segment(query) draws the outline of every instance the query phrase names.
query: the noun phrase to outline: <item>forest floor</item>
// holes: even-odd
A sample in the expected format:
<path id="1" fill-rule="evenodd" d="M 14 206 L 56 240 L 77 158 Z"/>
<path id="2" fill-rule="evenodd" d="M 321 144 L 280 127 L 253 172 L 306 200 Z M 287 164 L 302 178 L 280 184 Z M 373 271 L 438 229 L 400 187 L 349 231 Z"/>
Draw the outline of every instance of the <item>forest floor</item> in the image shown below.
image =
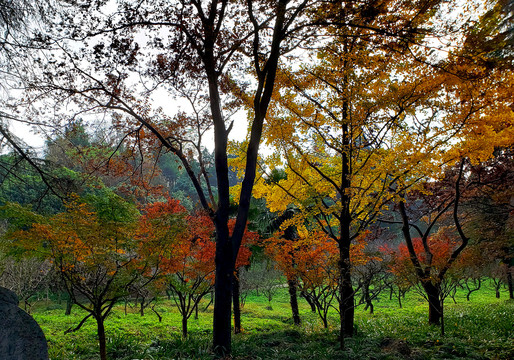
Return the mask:
<path id="1" fill-rule="evenodd" d="M 402 301 L 403 308 L 399 308 L 397 300 L 389 300 L 389 295 L 384 293 L 375 304 L 374 315 L 364 310 L 363 304 L 357 308 L 355 321 L 356 335 L 350 339 L 346 339 L 346 349 L 341 351 L 338 344 L 338 314 L 334 309 L 329 315 L 329 328 L 324 329 L 318 315 L 312 312 L 305 300 L 299 299 L 302 325 L 295 327 L 292 322 L 287 289 L 280 288 L 271 303 L 271 309 L 263 294 L 250 293 L 242 310 L 243 333 L 233 336 L 233 360 L 285 359 L 357 359 L 361 360 L 426 359 L 490 359 L 501 360 L 514 359 L 514 301 L 509 300 L 505 290 L 497 300 L 493 289 L 485 288 L 471 295 L 471 301 L 466 301 L 465 292 L 461 289 L 455 297 L 456 303 L 449 297 L 445 303 L 445 335 L 441 336 L 440 327 L 427 325 L 428 308 L 424 299 L 411 290 Z M 208 299 L 200 307 L 199 317 L 195 320 L 193 315 L 189 321 L 189 337 L 184 341 L 181 336 L 181 317 L 172 301 L 162 298 L 154 308 L 163 316 L 162 323 L 150 309 L 142 317 L 136 307 L 128 307 L 128 315 L 124 314 L 124 305 L 120 303 L 106 321 L 108 359 L 130 360 L 213 359 L 211 348 L 212 318 L 212 305 L 205 309 Z M 99 360 L 95 321 L 90 319 L 79 331 L 67 334 L 63 331 L 78 325 L 84 314 L 78 307 L 74 307 L 71 315 L 64 316 L 65 303 L 59 304 L 53 301 L 40 301 L 33 306 L 32 314 L 42 328 L 48 340 L 50 360 Z"/>

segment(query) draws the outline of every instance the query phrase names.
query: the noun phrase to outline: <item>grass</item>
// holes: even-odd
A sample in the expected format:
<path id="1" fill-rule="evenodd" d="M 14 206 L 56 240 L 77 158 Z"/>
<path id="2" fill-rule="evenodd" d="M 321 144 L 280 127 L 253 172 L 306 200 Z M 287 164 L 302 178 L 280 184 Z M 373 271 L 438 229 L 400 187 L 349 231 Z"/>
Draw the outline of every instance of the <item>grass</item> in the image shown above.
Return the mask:
<path id="1" fill-rule="evenodd" d="M 242 311 L 243 334 L 233 335 L 233 360 L 280 359 L 366 359 L 373 360 L 414 359 L 484 359 L 506 360 L 514 358 L 514 302 L 507 300 L 507 293 L 502 293 L 502 299 L 496 299 L 492 290 L 485 289 L 473 294 L 470 302 L 466 301 L 464 292 L 458 292 L 455 305 L 450 298 L 445 302 L 445 316 L 446 334 L 442 338 L 439 327 L 427 326 L 427 306 L 423 299 L 412 292 L 408 293 L 401 309 L 384 294 L 375 305 L 375 313 L 371 315 L 359 306 L 356 311 L 356 337 L 346 340 L 347 348 L 343 351 L 338 348 L 338 314 L 334 311 L 329 315 L 329 329 L 323 329 L 321 322 L 304 300 L 300 300 L 301 327 L 294 327 L 291 318 L 287 289 L 281 289 L 272 302 L 272 311 L 268 307 L 268 303 L 264 296 L 250 294 Z M 108 359 L 127 360 L 211 359 L 212 304 L 206 311 L 200 311 L 198 320 L 191 318 L 189 322 L 189 337 L 186 341 L 181 338 L 181 317 L 172 302 L 162 299 L 156 307 L 163 317 L 162 323 L 150 310 L 143 318 L 134 308 L 125 315 L 121 304 L 106 321 Z M 64 335 L 65 330 L 77 324 L 83 314 L 78 308 L 74 308 L 71 316 L 64 316 L 64 305 L 40 302 L 34 306 L 33 316 L 41 326 L 48 340 L 50 359 L 55 360 L 91 360 L 99 358 L 98 353 L 95 322 L 91 319 L 79 331 Z"/>

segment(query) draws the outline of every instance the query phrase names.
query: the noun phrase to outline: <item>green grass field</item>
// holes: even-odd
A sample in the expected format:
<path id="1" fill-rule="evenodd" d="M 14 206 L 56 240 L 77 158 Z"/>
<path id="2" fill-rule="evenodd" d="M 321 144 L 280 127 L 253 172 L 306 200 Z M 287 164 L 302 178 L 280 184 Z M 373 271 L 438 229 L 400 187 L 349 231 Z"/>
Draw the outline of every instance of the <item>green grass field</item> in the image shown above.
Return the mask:
<path id="1" fill-rule="evenodd" d="M 338 348 L 338 316 L 334 310 L 330 315 L 330 327 L 323 330 L 321 322 L 304 300 L 300 299 L 301 327 L 293 327 L 286 288 L 281 290 L 272 301 L 272 311 L 268 307 L 268 303 L 264 296 L 249 295 L 242 313 L 243 334 L 233 335 L 233 359 L 247 360 L 260 359 L 483 359 L 514 359 L 514 302 L 507 300 L 508 294 L 503 291 L 501 299 L 496 299 L 493 290 L 486 288 L 472 295 L 470 303 L 466 301 L 464 291 L 456 295 L 457 305 L 449 298 L 445 303 L 445 316 L 446 334 L 442 338 L 439 328 L 427 326 L 427 306 L 423 299 L 413 292 L 408 293 L 401 310 L 385 293 L 375 305 L 375 312 L 372 316 L 360 306 L 356 312 L 356 337 L 346 340 L 347 348 L 343 351 Z M 181 317 L 171 302 L 163 298 L 156 307 L 163 317 L 162 323 L 149 309 L 142 318 L 136 309 L 129 309 L 129 314 L 125 315 L 121 304 L 106 321 L 108 357 L 112 359 L 134 360 L 139 359 L 213 359 L 210 347 L 211 340 L 212 304 L 206 311 L 202 311 L 207 303 L 202 305 L 198 320 L 190 319 L 189 324 L 190 337 L 186 340 L 181 339 Z M 76 325 L 81 319 L 82 312 L 75 306 L 71 316 L 64 316 L 64 307 L 55 303 L 39 302 L 34 307 L 32 314 L 41 326 L 48 340 L 50 359 L 55 360 L 86 360 L 99 358 L 95 322 L 90 319 L 79 331 L 64 335 L 65 330 Z"/>

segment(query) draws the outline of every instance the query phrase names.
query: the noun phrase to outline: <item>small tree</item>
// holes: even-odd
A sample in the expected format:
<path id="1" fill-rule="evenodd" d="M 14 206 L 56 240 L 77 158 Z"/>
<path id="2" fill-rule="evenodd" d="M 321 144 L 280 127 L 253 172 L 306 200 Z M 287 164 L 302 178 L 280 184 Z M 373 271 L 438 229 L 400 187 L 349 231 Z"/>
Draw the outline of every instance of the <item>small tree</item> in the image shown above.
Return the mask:
<path id="1" fill-rule="evenodd" d="M 212 240 L 214 227 L 208 216 L 204 212 L 188 216 L 184 207 L 176 200 L 168 198 L 167 201 L 151 203 L 145 207 L 139 225 L 139 236 L 141 241 L 150 244 L 149 256 L 155 251 L 154 244 L 161 250 L 158 255 L 161 262 L 162 274 L 162 280 L 166 288 L 170 291 L 182 317 L 182 335 L 187 338 L 187 322 L 196 307 L 203 297 L 211 290 L 214 280 L 214 268 L 215 244 Z M 159 244 L 167 244 L 167 247 L 159 247 Z"/>
<path id="2" fill-rule="evenodd" d="M 136 208 L 112 193 L 106 193 L 101 197 L 90 197 L 89 201 L 97 206 L 97 211 L 90 205 L 80 201 L 76 196 L 66 203 L 66 211 L 34 223 L 26 230 L 20 230 L 11 234 L 11 239 L 18 241 L 26 250 L 39 251 L 48 256 L 60 273 L 64 284 L 74 303 L 88 313 L 75 328 L 66 331 L 77 331 L 91 316 L 96 320 L 99 342 L 101 360 L 107 359 L 106 347 L 105 321 L 118 300 L 128 295 L 131 285 L 144 273 L 147 277 L 146 285 L 154 279 L 160 268 L 159 248 L 155 244 L 138 240 L 134 235 L 138 212 Z M 164 243 L 158 246 L 165 247 Z"/>
<path id="3" fill-rule="evenodd" d="M 251 247 L 257 243 L 259 239 L 258 233 L 251 231 L 246 227 L 243 235 L 242 244 L 236 259 L 235 268 L 233 279 L 233 294 L 232 298 L 234 317 L 234 333 L 238 334 L 242 331 L 241 322 L 241 310 L 242 306 L 240 301 L 241 299 L 240 288 L 241 290 L 240 281 L 240 271 L 246 266 L 250 265 L 250 258 L 252 254 Z M 232 219 L 228 222 L 230 233 L 231 235 L 235 225 L 235 219 Z"/>
<path id="4" fill-rule="evenodd" d="M 184 239 L 175 251 L 172 269 L 166 277 L 166 284 L 168 288 L 172 292 L 174 300 L 182 317 L 182 334 L 184 338 L 188 336 L 188 320 L 191 316 L 204 296 L 211 292 L 214 282 L 214 265 L 213 261 L 215 254 L 215 244 L 211 238 L 194 238 L 192 239 Z"/>
<path id="5" fill-rule="evenodd" d="M 420 294 L 427 300 L 429 307 L 429 323 L 432 325 L 440 325 L 442 334 L 444 335 L 444 327 L 443 308 L 444 300 L 453 293 L 459 283 L 460 277 L 456 266 L 449 267 L 448 264 L 454 255 L 455 251 L 459 246 L 459 242 L 454 238 L 447 235 L 443 230 L 425 240 L 418 238 L 412 239 L 412 245 L 402 244 L 399 246 L 395 257 L 391 264 L 391 271 L 399 278 L 403 280 L 399 283 L 408 283 Z M 416 254 L 418 261 L 417 266 L 413 265 L 411 252 Z M 418 273 L 418 267 L 422 267 L 424 270 L 425 277 L 420 277 Z M 430 255 L 426 250 L 425 244 L 429 243 Z"/>
<path id="6" fill-rule="evenodd" d="M 330 241 L 324 233 L 320 232 L 302 232 L 299 235 L 298 239 L 290 240 L 280 236 L 271 238 L 266 241 L 266 253 L 272 257 L 276 264 L 277 268 L 281 270 L 288 278 L 295 278 L 299 279 L 299 286 L 302 292 L 314 306 L 323 323 L 324 327 L 328 328 L 328 312 L 334 300 L 337 299 L 338 282 L 337 257 L 338 252 L 336 243 Z"/>
<path id="7" fill-rule="evenodd" d="M 386 265 L 380 258 L 372 257 L 369 261 L 362 265 L 355 267 L 354 271 L 358 282 L 357 288 L 361 289 L 361 298 L 358 305 L 365 304 L 365 310 L 369 310 L 372 315 L 374 311 L 373 300 L 377 300 L 381 292 L 387 287 L 386 276 Z"/>

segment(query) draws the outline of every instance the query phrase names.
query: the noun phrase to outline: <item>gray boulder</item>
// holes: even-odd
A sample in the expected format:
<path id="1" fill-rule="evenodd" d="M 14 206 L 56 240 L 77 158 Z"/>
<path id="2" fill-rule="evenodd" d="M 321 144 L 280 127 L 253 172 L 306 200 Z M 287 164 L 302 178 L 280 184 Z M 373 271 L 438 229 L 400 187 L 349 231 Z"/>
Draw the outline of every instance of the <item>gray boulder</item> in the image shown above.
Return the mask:
<path id="1" fill-rule="evenodd" d="M 10 290 L 0 287 L 0 359 L 5 360 L 48 360 L 48 353 L 47 342 L 41 329 L 34 319 L 24 311 L 17 306 L 19 302 L 17 296 Z"/>

